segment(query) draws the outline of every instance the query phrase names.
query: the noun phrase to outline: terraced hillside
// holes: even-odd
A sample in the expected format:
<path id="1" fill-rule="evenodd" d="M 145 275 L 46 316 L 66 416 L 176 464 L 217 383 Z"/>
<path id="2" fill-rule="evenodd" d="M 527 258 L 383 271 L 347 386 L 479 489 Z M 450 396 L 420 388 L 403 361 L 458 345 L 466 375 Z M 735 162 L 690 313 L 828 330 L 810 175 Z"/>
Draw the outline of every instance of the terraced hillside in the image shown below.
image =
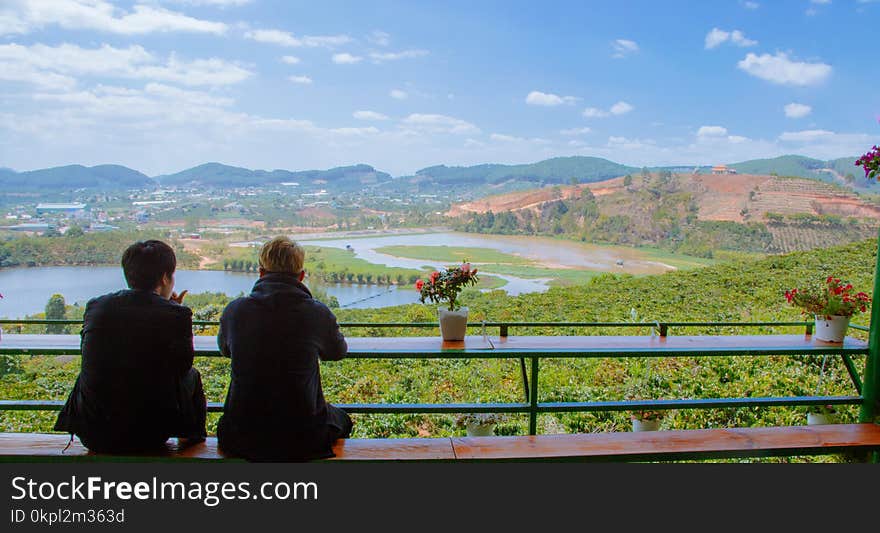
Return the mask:
<path id="1" fill-rule="evenodd" d="M 719 175 L 661 173 L 632 175 L 589 184 L 557 186 L 488 197 L 452 206 L 446 215 L 466 221 L 460 225 L 467 231 L 507 233 L 547 233 L 568 235 L 586 241 L 687 248 L 683 253 L 710 253 L 714 248 L 769 253 L 787 252 L 850 242 L 873 236 L 880 225 L 880 206 L 842 187 L 810 179 L 746 174 Z M 493 213 L 490 225 L 485 219 L 489 212 Z M 753 239 L 761 233 L 759 242 Z"/>

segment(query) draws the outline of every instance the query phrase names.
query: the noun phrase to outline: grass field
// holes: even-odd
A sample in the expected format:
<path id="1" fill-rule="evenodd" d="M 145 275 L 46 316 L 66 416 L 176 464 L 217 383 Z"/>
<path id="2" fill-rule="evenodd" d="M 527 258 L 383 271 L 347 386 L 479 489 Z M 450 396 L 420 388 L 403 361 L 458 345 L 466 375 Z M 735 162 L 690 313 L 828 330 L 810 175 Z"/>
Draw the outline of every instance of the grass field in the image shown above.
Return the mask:
<path id="1" fill-rule="evenodd" d="M 406 245 L 395 245 L 377 248 L 377 252 L 398 257 L 436 261 L 443 261 L 451 263 L 459 263 L 465 260 L 475 263 L 507 264 L 516 265 L 535 263 L 534 261 L 493 249 L 472 247 L 428 246 Z"/>

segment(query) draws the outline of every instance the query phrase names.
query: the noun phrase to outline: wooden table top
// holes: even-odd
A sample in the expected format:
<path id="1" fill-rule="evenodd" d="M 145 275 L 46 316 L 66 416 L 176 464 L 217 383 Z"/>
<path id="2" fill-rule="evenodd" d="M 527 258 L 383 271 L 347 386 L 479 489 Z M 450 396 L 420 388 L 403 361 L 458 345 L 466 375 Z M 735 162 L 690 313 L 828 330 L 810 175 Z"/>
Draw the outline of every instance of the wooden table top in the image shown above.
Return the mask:
<path id="1" fill-rule="evenodd" d="M 867 353 L 867 342 L 847 337 L 843 343 L 831 343 L 817 340 L 808 335 L 724 335 L 720 336 L 525 336 L 497 337 L 469 336 L 463 341 L 442 341 L 439 336 L 423 337 L 348 337 L 349 355 L 353 357 L 370 358 L 450 357 L 462 356 L 484 358 L 524 357 L 546 355 L 557 357 L 597 356 L 633 356 L 654 353 L 661 355 L 694 355 L 707 354 L 730 355 L 762 355 Z M 0 340 L 0 354 L 22 354 L 75 355 L 80 353 L 80 335 L 45 335 L 3 334 Z M 219 356 L 216 336 L 194 336 L 194 348 L 198 356 Z"/>

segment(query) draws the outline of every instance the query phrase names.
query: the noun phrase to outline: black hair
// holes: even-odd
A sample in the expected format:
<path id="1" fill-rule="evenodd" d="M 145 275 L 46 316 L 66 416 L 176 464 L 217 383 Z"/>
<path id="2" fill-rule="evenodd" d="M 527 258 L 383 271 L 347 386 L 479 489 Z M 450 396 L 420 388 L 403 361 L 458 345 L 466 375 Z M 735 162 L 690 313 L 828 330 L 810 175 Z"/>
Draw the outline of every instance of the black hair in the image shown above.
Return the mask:
<path id="1" fill-rule="evenodd" d="M 126 282 L 130 288 L 141 290 L 154 290 L 160 283 L 165 274 L 172 275 L 176 268 L 176 257 L 172 248 L 167 244 L 158 240 L 148 240 L 146 241 L 139 241 L 129 246 L 123 254 L 121 262 Z"/>

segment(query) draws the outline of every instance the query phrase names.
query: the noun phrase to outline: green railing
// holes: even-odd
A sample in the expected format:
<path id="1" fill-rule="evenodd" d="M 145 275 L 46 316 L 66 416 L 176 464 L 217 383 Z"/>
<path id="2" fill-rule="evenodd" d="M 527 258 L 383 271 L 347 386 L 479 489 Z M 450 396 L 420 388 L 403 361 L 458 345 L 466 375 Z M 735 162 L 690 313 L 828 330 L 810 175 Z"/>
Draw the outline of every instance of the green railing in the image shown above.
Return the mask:
<path id="1" fill-rule="evenodd" d="M 855 330 L 869 332 L 869 348 L 856 350 L 830 347 L 820 352 L 826 355 L 840 355 L 851 380 L 856 394 L 848 396 L 806 396 L 601 401 L 585 402 L 538 402 L 540 359 L 563 357 L 617 357 L 622 355 L 613 351 L 594 353 L 587 356 L 552 352 L 512 354 L 482 353 L 478 356 L 458 353 L 448 354 L 452 358 L 496 358 L 519 359 L 522 379 L 524 401 L 511 403 L 393 404 L 338 404 L 349 413 L 369 414 L 388 413 L 422 413 L 429 414 L 452 413 L 517 413 L 529 415 L 529 434 L 537 434 L 537 416 L 542 413 L 727 408 L 828 405 L 861 405 L 860 421 L 871 421 L 876 411 L 877 386 L 875 374 L 878 340 L 868 326 L 851 325 Z M 654 333 L 662 337 L 668 336 L 672 328 L 693 328 L 802 327 L 808 335 L 812 332 L 813 322 L 626 322 L 607 323 L 597 322 L 480 322 L 467 325 L 483 333 L 488 328 L 498 328 L 499 336 L 507 337 L 513 329 L 533 328 L 573 329 L 578 328 L 654 328 Z M 64 403 L 57 400 L 0 400 L 0 410 L 58 410 Z M 698 353 L 654 353 L 626 354 L 625 357 L 679 357 L 683 355 L 713 356 L 760 355 L 745 350 L 741 353 L 732 353 L 728 350 L 700 349 Z M 438 328 L 438 323 L 368 323 L 353 322 L 339 324 L 345 330 L 360 328 Z M 4 320 L 0 325 L 82 325 L 79 320 Z M 866 354 L 864 375 L 860 376 L 851 354 Z M 402 355 L 380 354 L 380 358 L 399 359 L 422 357 L 418 354 L 407 353 Z M 215 321 L 193 321 L 196 330 L 220 324 Z M 212 412 L 222 411 L 222 403 L 212 402 L 207 407 Z M 349 354 L 350 358 L 367 358 L 361 354 Z M 437 358 L 431 354 L 423 354 L 425 358 Z"/>

